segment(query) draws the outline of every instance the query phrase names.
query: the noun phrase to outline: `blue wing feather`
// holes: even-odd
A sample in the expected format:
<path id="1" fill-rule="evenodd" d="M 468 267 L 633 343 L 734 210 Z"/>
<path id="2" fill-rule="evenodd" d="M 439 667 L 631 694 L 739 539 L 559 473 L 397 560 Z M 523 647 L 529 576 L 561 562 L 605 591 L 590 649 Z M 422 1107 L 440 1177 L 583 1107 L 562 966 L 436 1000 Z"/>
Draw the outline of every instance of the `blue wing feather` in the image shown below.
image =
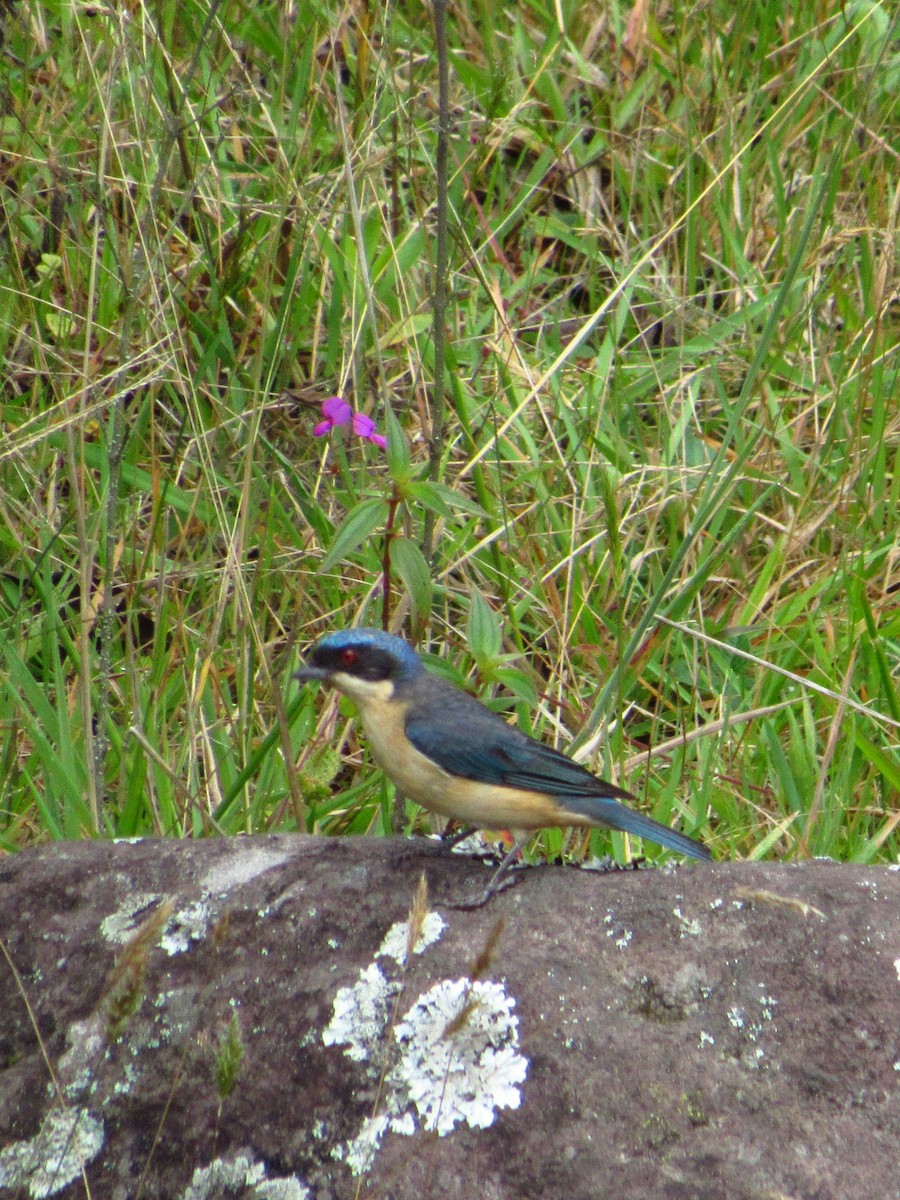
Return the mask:
<path id="1" fill-rule="evenodd" d="M 428 682 L 427 688 L 417 687 L 417 694 L 406 719 L 406 733 L 415 747 L 450 774 L 484 783 L 515 787 L 562 796 L 590 794 L 630 798 L 629 793 L 599 779 L 568 757 L 521 732 L 472 697 L 426 674 L 418 683 Z"/>
<path id="2" fill-rule="evenodd" d="M 557 800 L 564 811 L 578 814 L 586 820 L 644 837 L 668 848 L 695 858 L 710 858 L 706 848 L 681 833 L 619 803 L 618 799 L 633 799 L 630 793 L 596 777 L 571 759 L 507 724 L 504 719 L 470 696 L 429 674 L 423 674 L 416 680 L 414 697 L 404 726 L 414 747 L 450 774 L 473 781 L 546 794 Z"/>

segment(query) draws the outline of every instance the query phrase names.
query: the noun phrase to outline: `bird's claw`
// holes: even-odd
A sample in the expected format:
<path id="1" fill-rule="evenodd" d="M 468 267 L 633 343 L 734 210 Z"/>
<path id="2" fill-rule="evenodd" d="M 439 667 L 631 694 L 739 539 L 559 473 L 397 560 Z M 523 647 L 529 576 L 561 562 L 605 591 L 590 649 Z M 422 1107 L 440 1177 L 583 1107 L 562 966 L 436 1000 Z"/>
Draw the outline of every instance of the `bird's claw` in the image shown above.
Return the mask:
<path id="1" fill-rule="evenodd" d="M 483 907 L 496 895 L 517 885 L 518 881 L 517 873 L 508 873 L 491 881 L 481 893 L 469 900 L 451 901 L 444 902 L 444 907 L 456 910 L 466 911 L 475 910 Z"/>

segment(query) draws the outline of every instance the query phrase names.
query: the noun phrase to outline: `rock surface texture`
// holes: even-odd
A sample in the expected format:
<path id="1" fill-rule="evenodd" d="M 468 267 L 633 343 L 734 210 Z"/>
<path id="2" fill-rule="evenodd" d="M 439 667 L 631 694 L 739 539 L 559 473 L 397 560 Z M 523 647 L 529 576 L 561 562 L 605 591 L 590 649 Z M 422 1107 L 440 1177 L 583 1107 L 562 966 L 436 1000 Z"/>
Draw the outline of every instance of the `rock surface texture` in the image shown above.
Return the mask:
<path id="1" fill-rule="evenodd" d="M 534 868 L 482 910 L 456 911 L 444 905 L 484 886 L 486 866 L 421 842 L 273 837 L 229 840 L 58 844 L 0 860 L 0 1195 L 186 1200 L 226 1197 L 331 1200 L 354 1197 L 594 1200 L 897 1200 L 900 1184 L 900 871 L 831 864 L 720 864 L 602 874 L 556 867 Z M 424 870 L 429 896 L 409 921 Z"/>

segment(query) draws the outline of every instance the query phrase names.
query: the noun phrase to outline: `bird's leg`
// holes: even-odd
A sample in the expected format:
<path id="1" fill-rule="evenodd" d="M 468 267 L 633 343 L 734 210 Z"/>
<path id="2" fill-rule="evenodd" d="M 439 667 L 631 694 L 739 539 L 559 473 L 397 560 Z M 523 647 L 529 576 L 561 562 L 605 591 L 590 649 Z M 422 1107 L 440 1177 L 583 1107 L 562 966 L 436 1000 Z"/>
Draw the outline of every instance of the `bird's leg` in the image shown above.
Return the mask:
<path id="1" fill-rule="evenodd" d="M 477 827 L 473 826 L 465 826 L 449 834 L 446 831 L 441 834 L 441 844 L 443 849 L 450 850 L 468 837 L 476 831 Z"/>
<path id="2" fill-rule="evenodd" d="M 514 841 L 511 848 L 491 877 L 484 891 L 469 901 L 447 902 L 445 907 L 460 910 L 472 910 L 485 906 L 493 896 L 506 889 L 515 886 L 518 881 L 508 873 L 520 850 L 522 844 L 518 841 Z"/>

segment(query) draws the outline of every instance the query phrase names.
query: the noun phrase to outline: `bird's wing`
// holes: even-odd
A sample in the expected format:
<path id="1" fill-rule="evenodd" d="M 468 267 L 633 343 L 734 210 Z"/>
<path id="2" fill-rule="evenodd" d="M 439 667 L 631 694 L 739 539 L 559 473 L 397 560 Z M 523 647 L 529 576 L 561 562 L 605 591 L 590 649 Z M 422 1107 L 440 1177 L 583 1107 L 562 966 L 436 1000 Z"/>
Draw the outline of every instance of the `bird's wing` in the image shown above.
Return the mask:
<path id="1" fill-rule="evenodd" d="M 529 791 L 550 793 L 557 797 L 594 795 L 629 798 L 630 794 L 596 777 L 569 758 L 508 725 L 503 718 L 463 692 L 443 688 L 423 705 L 414 705 L 406 719 L 406 733 L 414 747 L 450 774 L 484 783 L 522 788 Z"/>
<path id="2" fill-rule="evenodd" d="M 419 695 L 408 711 L 405 724 L 406 733 L 413 746 L 449 774 L 482 783 L 552 795 L 567 817 L 575 813 L 591 824 L 601 824 L 657 842 L 665 847 L 695 858 L 710 858 L 709 851 L 691 838 L 617 802 L 635 798 L 629 793 L 600 779 L 564 755 L 525 735 L 472 697 L 436 680 L 420 687 Z"/>

